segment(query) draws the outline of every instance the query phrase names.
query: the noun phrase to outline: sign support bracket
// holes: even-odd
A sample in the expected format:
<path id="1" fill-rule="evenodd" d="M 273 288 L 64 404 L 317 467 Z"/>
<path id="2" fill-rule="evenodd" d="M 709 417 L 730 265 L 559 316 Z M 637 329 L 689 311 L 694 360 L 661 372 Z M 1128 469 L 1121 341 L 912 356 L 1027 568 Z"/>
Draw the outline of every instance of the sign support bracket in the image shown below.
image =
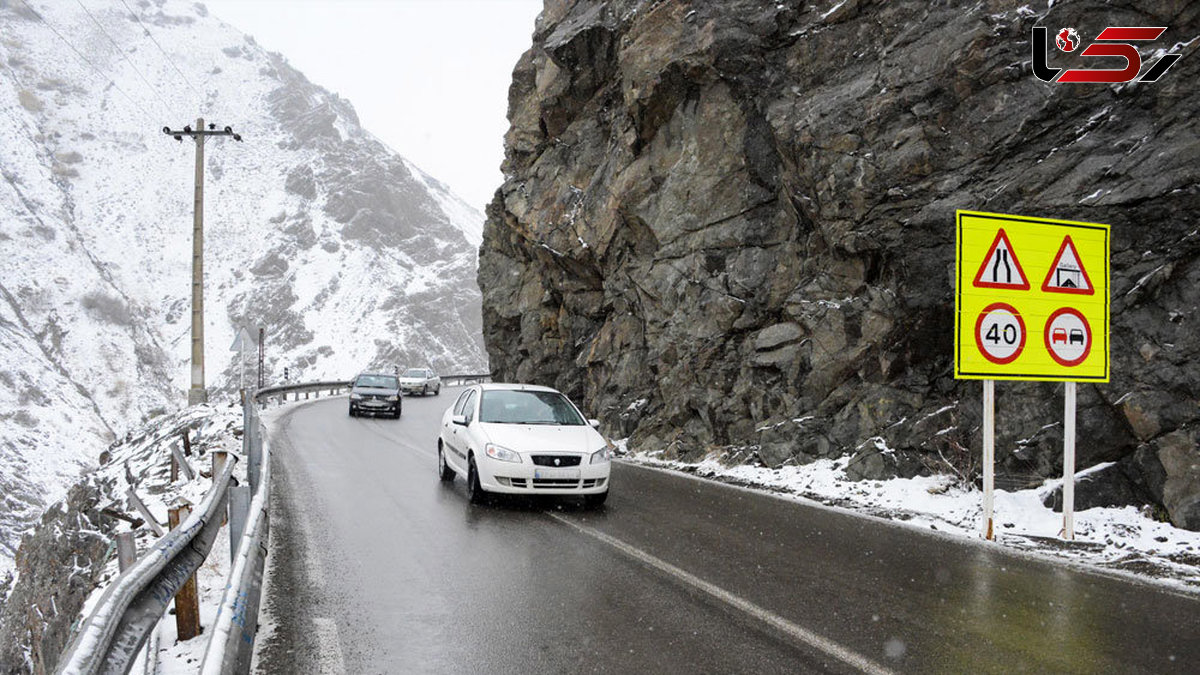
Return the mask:
<path id="1" fill-rule="evenodd" d="M 983 534 L 984 538 L 990 541 L 994 539 L 993 517 L 994 495 L 994 424 L 995 380 L 988 379 L 983 381 Z"/>

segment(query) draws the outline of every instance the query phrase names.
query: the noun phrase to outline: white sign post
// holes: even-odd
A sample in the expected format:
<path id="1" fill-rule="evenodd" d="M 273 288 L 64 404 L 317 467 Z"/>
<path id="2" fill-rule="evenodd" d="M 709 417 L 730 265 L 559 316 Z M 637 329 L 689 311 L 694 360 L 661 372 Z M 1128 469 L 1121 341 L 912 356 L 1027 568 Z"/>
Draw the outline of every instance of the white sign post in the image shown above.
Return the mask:
<path id="1" fill-rule="evenodd" d="M 995 380 L 983 380 L 983 523 L 983 535 L 986 540 L 994 540 L 993 516 L 994 498 L 994 425 Z"/>
<path id="2" fill-rule="evenodd" d="M 1074 540 L 1073 517 L 1075 460 L 1076 422 L 1076 382 L 1068 380 L 1065 384 L 1064 423 L 1064 457 L 1062 499 L 1063 497 L 1063 526 L 1062 537 L 1066 540 Z"/>

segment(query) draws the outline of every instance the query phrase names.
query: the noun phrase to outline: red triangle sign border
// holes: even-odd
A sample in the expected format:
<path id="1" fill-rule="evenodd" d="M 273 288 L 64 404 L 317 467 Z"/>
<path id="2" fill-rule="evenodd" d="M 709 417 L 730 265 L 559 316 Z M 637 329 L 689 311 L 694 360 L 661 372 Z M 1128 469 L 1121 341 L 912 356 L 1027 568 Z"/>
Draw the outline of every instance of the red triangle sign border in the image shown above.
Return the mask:
<path id="1" fill-rule="evenodd" d="M 1015 290 L 1030 290 L 1029 276 L 1025 274 L 1014 249 L 1004 229 L 1000 228 L 995 238 L 984 257 L 981 265 L 972 283 L 973 287 Z M 1022 281 L 1020 284 L 1012 283 L 1001 283 L 982 281 L 983 276 L 988 263 L 1002 240 Z"/>
<path id="2" fill-rule="evenodd" d="M 1050 266 L 1041 288 L 1042 292 L 1086 295 L 1094 295 L 1095 288 L 1084 266 L 1078 251 L 1070 235 L 1065 235 L 1062 243 Z M 1086 283 L 1086 288 L 1066 288 L 1059 286 L 1051 286 L 1050 283 L 1068 246 L 1077 263 L 1083 279 Z"/>

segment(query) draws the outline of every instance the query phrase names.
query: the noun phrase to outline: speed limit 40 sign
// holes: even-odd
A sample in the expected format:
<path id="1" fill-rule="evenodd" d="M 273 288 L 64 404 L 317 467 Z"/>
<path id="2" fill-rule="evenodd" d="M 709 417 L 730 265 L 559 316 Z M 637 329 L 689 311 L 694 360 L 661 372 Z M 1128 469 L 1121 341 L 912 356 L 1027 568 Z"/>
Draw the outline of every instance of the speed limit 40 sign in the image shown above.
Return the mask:
<path id="1" fill-rule="evenodd" d="M 957 258 L 955 376 L 961 379 L 1041 380 L 1106 382 L 1109 377 L 1109 229 L 1108 225 L 959 210 L 957 214 Z"/>
<path id="2" fill-rule="evenodd" d="M 975 340 L 977 348 L 984 357 L 993 363 L 1001 365 L 1011 363 L 1017 359 L 1024 350 L 1026 339 L 1026 330 L 1024 322 L 1018 310 L 1006 303 L 993 303 L 980 312 L 975 327 Z"/>

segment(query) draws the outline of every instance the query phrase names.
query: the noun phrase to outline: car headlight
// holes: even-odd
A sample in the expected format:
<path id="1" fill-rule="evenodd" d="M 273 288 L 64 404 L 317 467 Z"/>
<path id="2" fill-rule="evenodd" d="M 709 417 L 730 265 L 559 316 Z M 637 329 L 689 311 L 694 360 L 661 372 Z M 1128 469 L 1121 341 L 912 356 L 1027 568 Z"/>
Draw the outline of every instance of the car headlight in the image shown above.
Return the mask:
<path id="1" fill-rule="evenodd" d="M 398 395 L 388 396 L 387 400 L 390 401 L 394 402 L 399 400 L 399 396 Z"/>
<path id="2" fill-rule="evenodd" d="M 363 394 L 353 393 L 349 396 L 353 400 L 360 400 L 363 398 Z"/>
<path id="3" fill-rule="evenodd" d="M 613 447 L 611 443 L 606 442 L 606 446 L 591 454 L 590 460 L 590 464 L 604 463 L 611 461 Z"/>
<path id="4" fill-rule="evenodd" d="M 522 462 L 520 455 L 516 452 L 498 445 L 489 443 L 485 445 L 485 451 L 488 457 L 501 461 L 518 463 Z"/>

